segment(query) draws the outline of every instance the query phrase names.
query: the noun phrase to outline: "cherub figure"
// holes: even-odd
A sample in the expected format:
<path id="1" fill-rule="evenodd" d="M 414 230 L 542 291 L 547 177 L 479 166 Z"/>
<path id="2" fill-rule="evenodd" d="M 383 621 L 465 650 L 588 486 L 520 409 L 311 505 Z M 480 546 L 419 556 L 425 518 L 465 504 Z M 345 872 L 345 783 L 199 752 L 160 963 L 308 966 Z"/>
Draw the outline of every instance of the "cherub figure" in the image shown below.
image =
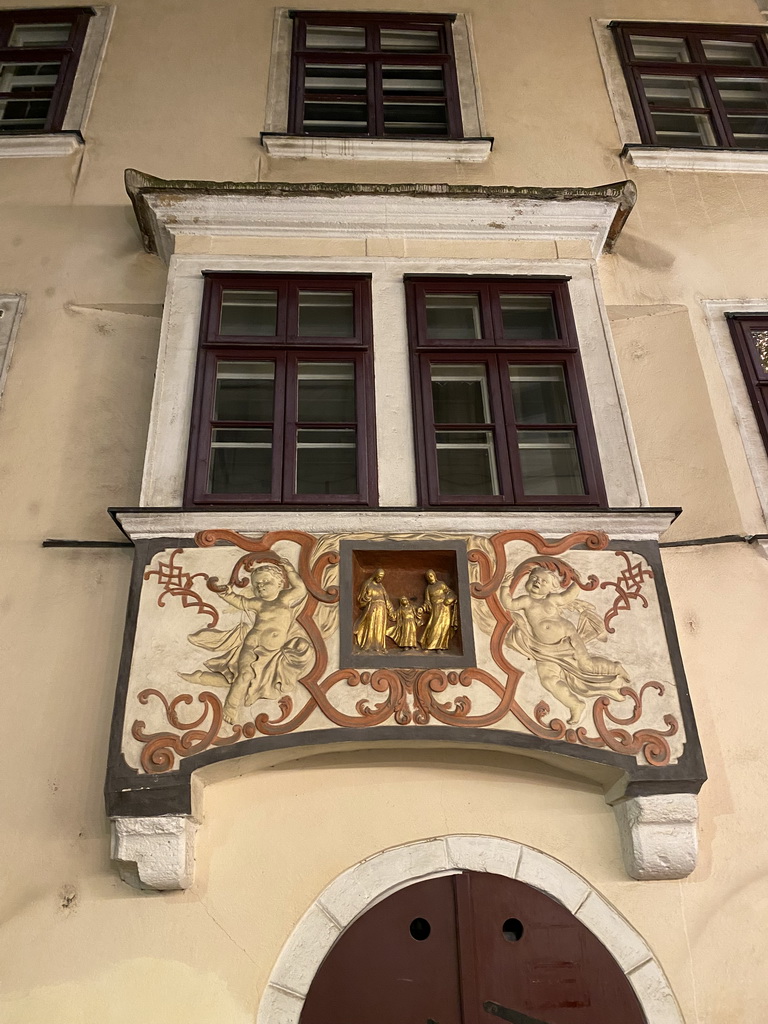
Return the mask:
<path id="1" fill-rule="evenodd" d="M 293 689 L 311 660 L 312 649 L 306 634 L 295 621 L 307 591 L 297 572 L 287 559 L 280 557 L 280 566 L 272 562 L 259 563 L 251 572 L 251 594 L 236 592 L 230 585 L 218 594 L 226 603 L 253 616 L 251 624 L 242 623 L 228 631 L 207 628 L 190 635 L 188 640 L 198 647 L 217 652 L 217 656 L 204 663 L 207 671 L 178 674 L 187 681 L 199 685 L 229 687 L 229 692 L 224 704 L 223 715 L 226 722 L 235 723 L 241 704 L 251 705 L 258 699 L 276 700 Z"/>
<path id="2" fill-rule="evenodd" d="M 395 611 L 395 624 L 387 629 L 387 634 L 397 646 L 403 649 L 414 649 L 419 647 L 417 636 L 417 627 L 423 623 L 423 614 L 420 608 L 415 608 L 407 596 L 401 596 Z"/>
<path id="3" fill-rule="evenodd" d="M 618 700 L 624 699 L 619 689 L 630 682 L 628 675 L 621 663 L 591 653 L 585 644 L 594 640 L 606 638 L 604 626 L 594 606 L 590 602 L 578 599 L 579 588 L 575 581 L 564 589 L 557 573 L 539 566 L 532 569 L 525 584 L 526 595 L 514 597 L 508 588 L 514 574 L 509 573 L 503 578 L 500 600 L 513 619 L 512 627 L 505 640 L 507 644 L 535 662 L 541 685 L 559 700 L 571 712 L 567 723 L 574 727 L 582 718 L 586 708 L 585 697 L 607 695 Z M 578 623 L 574 622 L 566 613 L 573 610 L 579 613 Z"/>

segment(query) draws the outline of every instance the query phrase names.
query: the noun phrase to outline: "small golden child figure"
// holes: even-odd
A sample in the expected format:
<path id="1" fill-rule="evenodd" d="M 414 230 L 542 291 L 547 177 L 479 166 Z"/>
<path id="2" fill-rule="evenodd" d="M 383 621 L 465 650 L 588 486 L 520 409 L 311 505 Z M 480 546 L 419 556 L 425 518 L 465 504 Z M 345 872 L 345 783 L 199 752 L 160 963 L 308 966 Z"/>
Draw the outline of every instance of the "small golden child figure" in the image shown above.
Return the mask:
<path id="1" fill-rule="evenodd" d="M 418 648 L 419 644 L 417 638 L 417 626 L 421 625 L 423 618 L 418 609 L 414 607 L 409 599 L 405 596 L 401 596 L 395 611 L 395 624 L 387 630 L 387 635 L 391 637 L 395 644 L 402 649 L 411 649 Z"/>

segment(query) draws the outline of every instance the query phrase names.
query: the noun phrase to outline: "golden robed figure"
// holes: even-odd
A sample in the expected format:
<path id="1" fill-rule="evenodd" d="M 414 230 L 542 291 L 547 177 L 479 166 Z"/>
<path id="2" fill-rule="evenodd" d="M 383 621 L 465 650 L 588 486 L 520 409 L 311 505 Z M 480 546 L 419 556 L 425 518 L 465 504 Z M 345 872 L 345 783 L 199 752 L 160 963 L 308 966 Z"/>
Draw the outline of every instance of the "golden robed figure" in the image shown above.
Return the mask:
<path id="1" fill-rule="evenodd" d="M 422 606 L 420 610 L 428 619 L 421 637 L 421 647 L 425 650 L 444 650 L 448 648 L 452 637 L 458 627 L 457 596 L 444 582 L 438 580 L 434 570 L 427 570 L 426 575 L 427 585 Z"/>
<path id="2" fill-rule="evenodd" d="M 379 568 L 362 584 L 357 597 L 358 606 L 362 609 L 362 614 L 354 630 L 354 634 L 357 644 L 362 650 L 380 653 L 386 652 L 386 641 L 389 622 L 395 620 L 395 611 L 382 583 L 385 574 L 383 569 Z"/>

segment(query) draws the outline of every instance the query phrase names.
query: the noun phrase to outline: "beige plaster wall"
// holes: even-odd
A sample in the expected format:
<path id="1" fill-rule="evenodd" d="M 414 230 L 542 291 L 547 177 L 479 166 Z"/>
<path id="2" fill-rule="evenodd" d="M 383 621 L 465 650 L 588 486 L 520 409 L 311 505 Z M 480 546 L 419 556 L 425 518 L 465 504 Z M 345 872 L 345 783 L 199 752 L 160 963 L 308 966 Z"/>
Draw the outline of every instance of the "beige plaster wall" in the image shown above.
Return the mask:
<path id="1" fill-rule="evenodd" d="M 612 813 L 589 784 L 519 759 L 450 752 L 335 754 L 217 782 L 206 790 L 197 882 L 188 894 L 140 894 L 124 885 L 110 867 L 101 793 L 114 682 L 119 658 L 130 552 L 41 550 L 43 538 L 119 538 L 104 509 L 137 502 L 165 277 L 160 261 L 143 253 L 120 179 L 126 165 L 169 177 L 225 179 L 429 181 L 585 186 L 628 177 L 589 22 L 592 17 L 760 22 L 754 0 L 483 0 L 461 4 L 472 18 L 488 132 L 497 138 L 492 158 L 483 166 L 270 161 L 260 148 L 273 5 L 260 0 L 120 0 L 81 153 L 69 158 L 0 160 L 0 292 L 25 292 L 27 302 L 0 411 L 0 495 L 3 571 L 0 582 L 3 870 L 0 885 L 0 1018 L 10 1024 L 85 1024 L 252 1022 L 274 958 L 306 907 L 339 871 L 386 846 L 447 832 L 482 832 L 521 840 L 561 858 L 586 876 L 643 934 L 668 972 L 689 1024 L 763 1024 L 768 996 L 763 939 L 768 923 L 762 798 L 768 775 L 760 731 L 768 706 L 763 677 L 768 561 L 747 545 L 666 550 L 669 584 L 711 779 L 702 792 L 701 862 L 692 878 L 679 882 L 633 883 L 622 870 Z M 685 505 L 678 538 L 754 531 L 761 520 L 738 432 L 698 303 L 701 298 L 747 298 L 766 294 L 768 200 L 763 176 L 632 170 L 640 198 L 613 255 L 602 257 L 599 269 L 651 502 Z M 409 0 L 400 10 L 444 9 L 425 0 Z M 327 9 L 371 6 L 352 0 L 332 0 Z"/>

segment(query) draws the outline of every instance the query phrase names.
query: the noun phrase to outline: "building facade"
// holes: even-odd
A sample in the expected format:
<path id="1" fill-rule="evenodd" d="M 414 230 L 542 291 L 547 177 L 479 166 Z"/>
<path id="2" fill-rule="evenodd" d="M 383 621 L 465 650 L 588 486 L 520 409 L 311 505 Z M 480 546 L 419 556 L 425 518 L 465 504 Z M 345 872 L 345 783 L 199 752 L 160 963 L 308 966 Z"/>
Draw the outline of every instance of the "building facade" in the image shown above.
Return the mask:
<path id="1" fill-rule="evenodd" d="M 768 203 L 768 15 L 755 0 L 476 0 L 450 10 L 426 0 L 392 6 L 346 2 L 279 8 L 262 0 L 130 0 L 89 8 L 4 3 L 0 7 L 0 435 L 4 521 L 3 631 L 5 891 L 3 1020 L 19 1024 L 132 1020 L 277 1024 L 479 1024 L 493 1015 L 517 1024 L 738 1024 L 763 1021 L 767 846 L 761 817 L 764 613 L 768 596 Z"/>

